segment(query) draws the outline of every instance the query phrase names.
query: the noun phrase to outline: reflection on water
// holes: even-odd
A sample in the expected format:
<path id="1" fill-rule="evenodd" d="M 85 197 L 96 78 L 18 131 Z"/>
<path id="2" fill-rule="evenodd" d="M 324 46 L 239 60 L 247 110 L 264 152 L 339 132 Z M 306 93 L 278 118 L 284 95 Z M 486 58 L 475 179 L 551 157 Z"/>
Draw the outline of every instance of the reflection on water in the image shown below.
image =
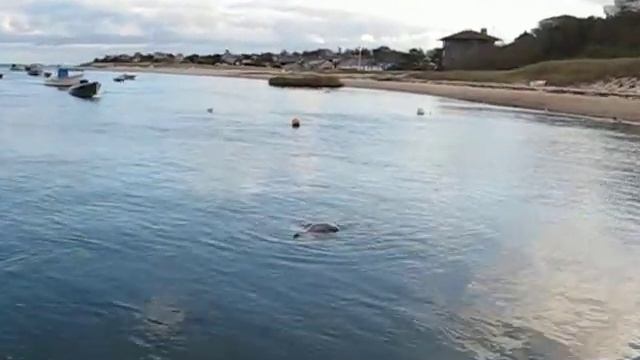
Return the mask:
<path id="1" fill-rule="evenodd" d="M 535 112 L 519 111 L 423 96 L 350 89 L 331 92 L 272 89 L 261 81 L 167 76 L 146 74 L 137 81 L 113 86 L 107 73 L 89 74 L 106 85 L 100 102 L 83 102 L 43 86 L 31 78 L 11 73 L 0 84 L 0 234 L 0 359 L 103 359 L 126 358 L 157 359 L 334 359 L 634 359 L 640 354 L 640 279 L 635 264 L 640 254 L 640 132 L 635 128 Z M 304 222 L 335 222 L 344 230 L 332 237 L 292 238 Z M 304 125 L 296 131 L 289 127 L 290 118 L 300 116 Z M 428 117 L 414 116 L 417 107 L 425 108 Z"/>
<path id="2" fill-rule="evenodd" d="M 638 254 L 626 251 L 621 244 L 602 240 L 602 230 L 596 218 L 579 223 L 561 222 L 532 235 L 531 244 L 525 248 L 505 248 L 499 255 L 501 259 L 484 273 L 479 273 L 468 287 L 469 302 L 461 310 L 466 316 L 498 319 L 502 322 L 525 329 L 532 329 L 568 348 L 575 359 L 634 358 L 638 356 L 636 345 L 640 339 L 640 323 L 638 298 L 634 296 L 639 290 L 640 279 L 633 267 Z M 496 337 L 505 336 L 499 332 Z"/>

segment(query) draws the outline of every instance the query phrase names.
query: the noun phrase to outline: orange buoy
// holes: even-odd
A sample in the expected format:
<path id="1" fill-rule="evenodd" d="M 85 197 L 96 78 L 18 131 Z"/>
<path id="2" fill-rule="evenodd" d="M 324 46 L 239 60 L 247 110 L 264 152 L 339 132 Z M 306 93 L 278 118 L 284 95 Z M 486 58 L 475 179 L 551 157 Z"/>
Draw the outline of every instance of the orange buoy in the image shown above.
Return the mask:
<path id="1" fill-rule="evenodd" d="M 298 118 L 294 118 L 293 120 L 292 118 L 291 124 L 292 128 L 299 128 L 301 124 L 300 125 L 300 120 Z"/>

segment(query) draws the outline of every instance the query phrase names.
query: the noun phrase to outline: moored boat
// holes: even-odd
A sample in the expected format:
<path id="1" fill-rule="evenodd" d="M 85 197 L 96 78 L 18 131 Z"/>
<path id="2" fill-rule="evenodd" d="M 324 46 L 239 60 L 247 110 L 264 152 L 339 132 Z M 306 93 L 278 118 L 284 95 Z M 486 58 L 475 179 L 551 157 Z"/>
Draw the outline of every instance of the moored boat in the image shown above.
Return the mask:
<path id="1" fill-rule="evenodd" d="M 26 68 L 28 75 L 33 76 L 38 76 L 42 75 L 43 71 L 42 66 L 38 64 L 32 64 Z"/>
<path id="2" fill-rule="evenodd" d="M 84 75 L 82 74 L 70 75 L 69 69 L 65 68 L 59 68 L 57 72 L 57 76 L 49 78 L 45 80 L 44 84 L 48 86 L 59 87 L 70 87 L 76 85 L 80 83 Z"/>
<path id="3" fill-rule="evenodd" d="M 90 82 L 86 80 L 82 80 L 79 84 L 73 86 L 68 90 L 71 95 L 79 98 L 88 99 L 95 97 L 99 91 L 101 87 L 101 83 L 94 81 L 95 82 Z"/>
<path id="4" fill-rule="evenodd" d="M 25 66 L 17 64 L 12 64 L 10 68 L 11 71 L 25 71 Z"/>

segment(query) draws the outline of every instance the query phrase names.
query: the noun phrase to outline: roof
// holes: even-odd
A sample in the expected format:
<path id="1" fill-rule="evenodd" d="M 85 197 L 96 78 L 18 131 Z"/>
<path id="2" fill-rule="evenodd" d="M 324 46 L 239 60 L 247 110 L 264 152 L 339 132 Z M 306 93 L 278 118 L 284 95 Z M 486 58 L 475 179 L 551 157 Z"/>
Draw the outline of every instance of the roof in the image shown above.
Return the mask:
<path id="1" fill-rule="evenodd" d="M 477 32 L 472 30 L 465 30 L 449 36 L 439 39 L 442 41 L 463 40 L 461 41 L 469 40 L 473 40 L 488 41 L 493 42 L 500 41 L 500 39 L 489 35 L 484 33 Z"/>

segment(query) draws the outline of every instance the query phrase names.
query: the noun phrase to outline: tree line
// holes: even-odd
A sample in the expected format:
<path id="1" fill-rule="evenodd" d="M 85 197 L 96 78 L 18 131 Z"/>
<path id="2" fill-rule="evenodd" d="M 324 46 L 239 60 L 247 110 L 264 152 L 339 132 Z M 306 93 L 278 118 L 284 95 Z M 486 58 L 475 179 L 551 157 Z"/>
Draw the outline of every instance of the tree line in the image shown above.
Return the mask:
<path id="1" fill-rule="evenodd" d="M 482 69 L 510 69 L 542 61 L 578 58 L 601 58 L 634 57 L 640 56 L 640 12 L 621 12 L 616 15 L 604 18 L 596 17 L 580 18 L 572 16 L 560 16 L 542 20 L 534 30 L 524 33 L 511 43 L 503 46 L 497 47 L 495 51 L 479 59 L 474 59 L 471 68 Z"/>

